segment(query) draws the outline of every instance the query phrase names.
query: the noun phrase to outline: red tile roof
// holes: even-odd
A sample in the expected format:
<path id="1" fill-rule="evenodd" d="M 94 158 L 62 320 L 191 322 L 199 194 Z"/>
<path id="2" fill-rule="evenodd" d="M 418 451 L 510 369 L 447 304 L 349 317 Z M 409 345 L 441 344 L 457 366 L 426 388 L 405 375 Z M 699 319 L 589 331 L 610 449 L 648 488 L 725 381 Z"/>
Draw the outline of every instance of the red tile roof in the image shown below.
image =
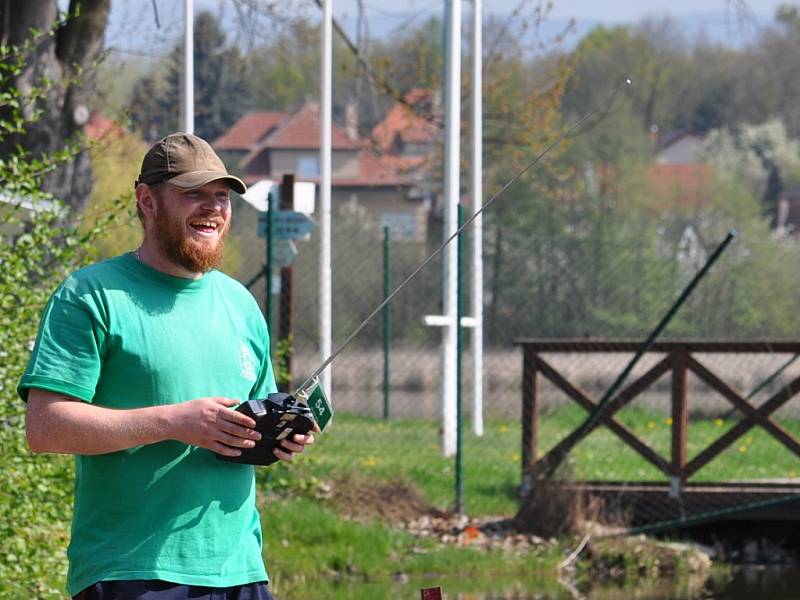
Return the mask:
<path id="1" fill-rule="evenodd" d="M 97 112 L 93 112 L 84 127 L 85 134 L 91 140 L 98 141 L 112 135 L 120 135 L 126 130 L 118 123 L 112 119 L 104 116 Z"/>
<path id="2" fill-rule="evenodd" d="M 266 148 L 315 149 L 320 147 L 321 124 L 318 104 L 314 102 L 307 102 L 296 111 L 283 120 L 277 128 L 267 136 L 259 146 Z M 358 149 L 357 142 L 351 141 L 340 126 L 332 123 L 331 134 L 332 148 L 338 150 L 353 150 Z"/>
<path id="3" fill-rule="evenodd" d="M 408 104 L 396 103 L 389 111 L 384 119 L 373 128 L 371 135 L 378 147 L 384 151 L 389 151 L 396 138 L 400 135 L 401 141 L 415 143 L 425 143 L 434 141 L 440 134 L 439 128 L 432 122 L 418 115 L 408 105 L 426 98 L 423 94 L 424 90 L 413 90 L 405 96 Z"/>
<path id="4" fill-rule="evenodd" d="M 246 113 L 229 129 L 211 144 L 218 150 L 238 150 L 249 151 L 284 120 L 286 113 L 275 111 L 259 111 Z"/>
<path id="5" fill-rule="evenodd" d="M 648 177 L 653 193 L 660 199 L 663 208 L 685 208 L 698 207 L 705 204 L 710 194 L 710 187 L 713 182 L 713 168 L 707 164 L 658 164 L 651 167 L 648 173 Z"/>

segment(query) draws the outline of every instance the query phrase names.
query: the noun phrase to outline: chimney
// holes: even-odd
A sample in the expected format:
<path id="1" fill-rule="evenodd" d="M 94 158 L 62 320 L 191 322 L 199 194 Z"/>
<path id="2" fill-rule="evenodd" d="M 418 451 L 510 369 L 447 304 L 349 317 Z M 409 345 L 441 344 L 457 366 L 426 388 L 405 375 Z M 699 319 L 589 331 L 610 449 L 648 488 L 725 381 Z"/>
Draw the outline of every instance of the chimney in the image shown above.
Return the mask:
<path id="1" fill-rule="evenodd" d="M 355 101 L 348 101 L 345 107 L 345 132 L 349 140 L 355 142 L 358 140 L 358 113 L 357 106 Z"/>

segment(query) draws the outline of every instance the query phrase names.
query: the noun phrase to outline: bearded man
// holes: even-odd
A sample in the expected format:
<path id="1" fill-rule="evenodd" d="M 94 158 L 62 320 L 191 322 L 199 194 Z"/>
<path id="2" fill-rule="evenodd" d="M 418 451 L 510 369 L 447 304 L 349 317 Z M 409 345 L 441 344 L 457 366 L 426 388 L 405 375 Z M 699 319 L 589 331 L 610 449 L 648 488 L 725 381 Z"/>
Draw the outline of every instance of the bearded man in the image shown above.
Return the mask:
<path id="1" fill-rule="evenodd" d="M 135 188 L 138 214 L 145 230 L 142 245 L 134 251 L 74 272 L 54 293 L 44 311 L 37 340 L 18 391 L 27 404 L 26 435 L 32 452 L 73 453 L 76 461 L 75 501 L 69 555 L 68 592 L 79 600 L 131 598 L 153 600 L 200 598 L 249 600 L 271 598 L 263 560 L 260 522 L 255 503 L 254 467 L 216 459 L 215 454 L 237 456 L 260 438 L 252 419 L 234 410 L 238 403 L 276 392 L 266 325 L 255 300 L 242 285 L 217 270 L 231 219 L 230 189 L 244 194 L 245 183 L 230 174 L 207 142 L 190 134 L 176 133 L 161 139 L 146 153 Z M 290 460 L 315 438 L 297 434 L 274 450 L 279 460 Z"/>

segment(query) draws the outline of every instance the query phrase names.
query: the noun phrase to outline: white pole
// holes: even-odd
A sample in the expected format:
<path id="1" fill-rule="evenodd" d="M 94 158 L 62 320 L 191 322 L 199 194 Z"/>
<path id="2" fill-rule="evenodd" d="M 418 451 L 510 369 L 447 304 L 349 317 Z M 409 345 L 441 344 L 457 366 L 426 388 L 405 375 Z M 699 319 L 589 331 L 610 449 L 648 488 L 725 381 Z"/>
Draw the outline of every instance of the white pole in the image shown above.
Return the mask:
<path id="1" fill-rule="evenodd" d="M 483 240 L 482 221 L 482 214 L 478 214 L 473 223 L 472 313 L 475 323 L 472 336 L 473 372 L 473 432 L 479 436 L 483 435 L 483 263 L 482 244 Z M 472 132 L 471 189 L 473 214 L 478 212 L 482 206 L 482 0 L 473 0 L 472 87 Z"/>
<path id="2" fill-rule="evenodd" d="M 444 203 L 444 239 L 454 235 L 458 225 L 458 204 L 460 192 L 460 154 L 459 150 L 460 132 L 461 8 L 461 0 L 447 0 L 445 75 Z M 454 456 L 456 448 L 456 358 L 457 330 L 456 316 L 458 244 L 449 244 L 443 252 L 443 312 L 448 324 L 444 327 L 443 348 L 443 371 L 441 401 L 442 427 L 442 451 L 445 456 Z"/>
<path id="3" fill-rule="evenodd" d="M 323 0 L 321 98 L 320 108 L 321 116 L 320 161 L 320 346 L 320 356 L 323 361 L 332 353 L 332 278 L 331 255 L 331 143 L 332 65 L 332 0 Z M 324 390 L 330 399 L 332 392 L 332 377 L 331 368 L 329 367 L 319 376 Z"/>
<path id="4" fill-rule="evenodd" d="M 185 0 L 184 65 L 184 93 L 183 118 L 183 130 L 188 133 L 194 133 L 194 92 L 193 88 L 194 82 L 193 53 L 193 0 Z"/>

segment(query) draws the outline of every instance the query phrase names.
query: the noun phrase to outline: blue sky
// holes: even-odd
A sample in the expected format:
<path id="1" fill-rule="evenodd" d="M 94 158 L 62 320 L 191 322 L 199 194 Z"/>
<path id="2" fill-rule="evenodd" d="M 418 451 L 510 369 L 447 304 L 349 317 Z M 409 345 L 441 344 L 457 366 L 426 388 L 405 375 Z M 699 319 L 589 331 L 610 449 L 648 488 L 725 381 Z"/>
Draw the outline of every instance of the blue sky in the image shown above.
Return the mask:
<path id="1" fill-rule="evenodd" d="M 710 12 L 735 11 L 734 7 L 744 4 L 739 0 L 553 0 L 552 18 L 575 18 L 613 22 L 635 22 L 645 16 L 655 14 L 669 14 L 676 16 Z M 364 0 L 369 12 L 400 16 L 426 9 L 435 10 L 442 6 L 442 0 L 406 0 L 401 5 L 395 0 Z M 772 16 L 780 3 L 790 3 L 789 0 L 747 0 L 743 2 L 755 13 L 762 16 Z M 483 0 L 484 12 L 507 13 L 520 3 L 520 0 Z M 333 0 L 334 13 L 338 14 L 346 12 L 353 16 L 357 4 L 354 0 Z M 471 1 L 467 0 L 463 4 L 463 11 L 470 10 Z M 529 2 L 531 6 L 538 2 Z"/>
<path id="2" fill-rule="evenodd" d="M 771 21 L 777 7 L 790 0 L 554 0 L 546 25 L 551 25 L 554 31 L 560 31 L 567 19 L 574 18 L 578 21 L 577 36 L 584 34 L 598 23 L 635 23 L 646 17 L 669 15 L 685 24 L 689 36 L 700 27 L 714 39 L 736 45 L 746 40 L 741 33 L 742 22 L 738 18 L 742 13 L 736 8 L 743 6 L 763 24 Z M 106 43 L 120 49 L 129 49 L 137 53 L 160 55 L 180 38 L 183 24 L 183 0 L 155 0 L 159 22 L 157 27 L 152 0 L 114 0 Z M 428 17 L 442 14 L 445 0 L 363 0 L 367 10 L 370 35 L 380 37 L 400 31 L 410 23 L 417 23 Z M 194 0 L 195 12 L 208 9 L 233 25 L 235 13 L 233 0 Z M 350 33 L 354 32 L 357 0 L 332 0 L 334 15 Z M 485 14 L 507 14 L 523 0 L 483 0 Z M 312 17 L 321 14 L 314 0 L 284 0 L 284 6 L 301 7 Z M 465 19 L 469 17 L 472 0 L 463 0 L 462 7 Z M 546 0 L 527 0 L 527 6 L 546 5 Z"/>

